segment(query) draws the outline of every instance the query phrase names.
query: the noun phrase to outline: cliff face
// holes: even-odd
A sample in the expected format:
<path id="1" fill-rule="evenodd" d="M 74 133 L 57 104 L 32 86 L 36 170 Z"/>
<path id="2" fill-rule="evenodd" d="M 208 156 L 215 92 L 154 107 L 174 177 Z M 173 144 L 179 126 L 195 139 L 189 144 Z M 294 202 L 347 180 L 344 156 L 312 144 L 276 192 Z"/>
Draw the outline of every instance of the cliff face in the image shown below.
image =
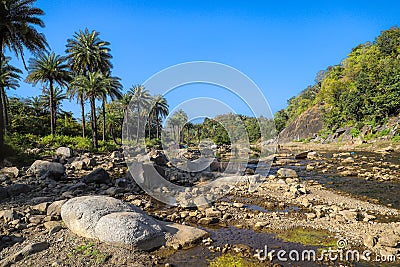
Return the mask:
<path id="1" fill-rule="evenodd" d="M 279 142 L 287 142 L 295 140 L 303 139 L 312 138 L 316 137 L 321 130 L 323 125 L 322 116 L 322 112 L 321 110 L 322 106 L 314 106 L 303 113 L 286 127 L 279 135 Z"/>

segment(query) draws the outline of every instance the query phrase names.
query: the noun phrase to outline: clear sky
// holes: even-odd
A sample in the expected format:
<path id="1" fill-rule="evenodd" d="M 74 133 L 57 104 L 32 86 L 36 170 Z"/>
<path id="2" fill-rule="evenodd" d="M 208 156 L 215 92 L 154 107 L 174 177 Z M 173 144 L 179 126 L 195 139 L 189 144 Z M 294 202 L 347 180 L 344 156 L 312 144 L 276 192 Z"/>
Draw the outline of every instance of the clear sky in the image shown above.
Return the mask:
<path id="1" fill-rule="evenodd" d="M 286 106 L 287 100 L 312 83 L 317 72 L 325 67 L 339 63 L 358 44 L 373 40 L 381 31 L 400 24 L 400 1 L 240 1 L 210 0 L 194 1 L 78 0 L 38 0 L 36 5 L 47 13 L 42 18 L 46 26 L 43 30 L 51 47 L 56 53 L 64 54 L 66 41 L 75 31 L 86 28 L 99 31 L 102 39 L 110 42 L 113 58 L 113 75 L 121 77 L 125 91 L 134 84 L 142 83 L 155 73 L 167 67 L 180 63 L 191 61 L 214 61 L 229 65 L 241 71 L 253 80 L 263 92 L 274 112 Z M 168 99 L 172 107 L 194 96 L 218 97 L 212 86 L 201 88 L 197 86 L 196 93 L 184 92 L 180 94 L 176 93 Z M 40 94 L 40 85 L 35 88 L 23 82 L 18 90 L 8 94 L 27 97 Z M 72 111 L 79 117 L 79 107 L 73 102 L 66 101 L 63 105 L 63 110 Z M 247 113 L 246 108 L 238 107 L 238 113 Z M 236 104 L 232 97 L 232 105 Z"/>

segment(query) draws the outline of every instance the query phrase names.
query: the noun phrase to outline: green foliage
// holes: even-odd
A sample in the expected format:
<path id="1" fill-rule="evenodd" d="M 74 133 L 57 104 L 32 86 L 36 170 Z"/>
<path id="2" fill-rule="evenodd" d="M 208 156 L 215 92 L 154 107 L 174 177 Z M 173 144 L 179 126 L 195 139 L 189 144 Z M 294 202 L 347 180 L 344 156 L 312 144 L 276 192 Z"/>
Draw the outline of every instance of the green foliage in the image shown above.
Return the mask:
<path id="1" fill-rule="evenodd" d="M 277 112 L 274 117 L 274 121 L 276 128 L 277 132 L 280 133 L 287 125 L 288 119 L 289 121 L 289 117 L 288 115 L 284 109 L 282 109 Z"/>
<path id="2" fill-rule="evenodd" d="M 352 137 L 355 138 L 359 136 L 360 134 L 360 130 L 356 128 L 352 128 L 350 132 Z"/>
<path id="3" fill-rule="evenodd" d="M 400 135 L 396 135 L 392 138 L 392 142 L 396 143 L 400 143 Z"/>
<path id="4" fill-rule="evenodd" d="M 324 128 L 333 130 L 346 125 L 356 125 L 362 123 L 376 125 L 386 122 L 389 117 L 398 115 L 400 110 L 400 30 L 397 26 L 382 32 L 373 43 L 369 42 L 359 45 L 353 49 L 346 59 L 336 66 L 328 67 L 326 71 L 321 72 L 317 75 L 316 83 L 302 91 L 298 96 L 291 98 L 285 111 L 288 116 L 288 122 L 292 121 L 309 107 L 319 104 L 324 102 Z"/>
<path id="5" fill-rule="evenodd" d="M 377 136 L 380 137 L 386 136 L 390 134 L 391 129 L 389 128 L 384 130 L 383 130 L 377 133 Z"/>
<path id="6" fill-rule="evenodd" d="M 336 247 L 336 240 L 329 231 L 323 230 L 319 230 L 307 228 L 293 228 L 278 233 L 277 236 L 287 242 L 291 242 L 300 243 L 304 245 L 316 246 L 331 247 Z"/>
<path id="7" fill-rule="evenodd" d="M 157 138 L 152 139 L 146 138 L 146 139 L 145 143 L 147 148 L 161 149 L 161 140 Z"/>
<path id="8" fill-rule="evenodd" d="M 240 256 L 238 255 L 228 254 L 224 254 L 210 261 L 209 266 L 212 267 L 254 267 L 263 266 L 262 264 Z"/>
<path id="9" fill-rule="evenodd" d="M 88 259 L 91 262 L 97 264 L 102 264 L 106 261 L 109 256 L 105 253 L 102 252 L 94 246 L 94 243 L 90 242 L 91 243 L 81 245 L 74 248 L 72 253 L 68 256 L 73 257 L 79 257 Z"/>

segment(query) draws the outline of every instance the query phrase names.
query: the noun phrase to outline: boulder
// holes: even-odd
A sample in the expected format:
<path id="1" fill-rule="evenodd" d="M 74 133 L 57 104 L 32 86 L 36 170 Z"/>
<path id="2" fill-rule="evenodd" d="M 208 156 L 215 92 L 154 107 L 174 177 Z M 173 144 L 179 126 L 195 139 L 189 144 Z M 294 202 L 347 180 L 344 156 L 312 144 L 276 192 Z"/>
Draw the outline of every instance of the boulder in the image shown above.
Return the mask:
<path id="1" fill-rule="evenodd" d="M 0 261 L 0 267 L 8 267 L 17 262 L 25 258 L 30 255 L 40 252 L 49 248 L 50 244 L 47 242 L 38 242 L 40 243 L 36 243 L 30 244 L 26 246 L 19 251 L 5 258 Z"/>
<path id="2" fill-rule="evenodd" d="M 62 205 L 68 200 L 60 200 L 52 203 L 47 207 L 47 211 L 46 212 L 48 216 L 60 216 L 61 214 L 61 209 Z"/>
<path id="3" fill-rule="evenodd" d="M 301 152 L 295 155 L 295 159 L 306 159 L 309 152 L 310 151 L 304 151 L 306 152 Z"/>
<path id="4" fill-rule="evenodd" d="M 165 237 L 162 226 L 153 218 L 141 212 L 134 212 L 117 212 L 105 215 L 99 219 L 94 229 L 96 237 L 101 241 L 106 242 L 124 245 L 128 245 L 136 247 L 142 250 L 150 250 L 154 248 L 159 247 L 165 244 Z"/>
<path id="5" fill-rule="evenodd" d="M 0 187 L 0 200 L 6 199 L 8 196 L 8 194 L 7 189 L 1 186 Z"/>
<path id="6" fill-rule="evenodd" d="M 66 158 L 69 158 L 73 156 L 73 150 L 71 148 L 67 147 L 59 147 L 56 151 L 56 153 L 54 154 L 62 156 Z"/>
<path id="7" fill-rule="evenodd" d="M 0 172 L 6 174 L 8 176 L 12 176 L 10 177 L 14 178 L 18 177 L 20 173 L 18 168 L 16 167 L 5 167 L 0 170 Z"/>
<path id="8" fill-rule="evenodd" d="M 60 178 L 65 172 L 65 168 L 62 164 L 54 162 L 50 162 L 41 160 L 36 160 L 30 167 L 27 171 L 27 175 L 39 177 L 45 176 L 44 175 L 53 177 L 54 178 Z"/>
<path id="9" fill-rule="evenodd" d="M 99 169 L 96 169 L 92 172 L 83 178 L 82 177 L 82 182 L 86 183 L 87 184 L 93 183 L 102 184 L 107 184 L 111 182 L 108 172 L 102 168 L 97 168 Z"/>
<path id="10" fill-rule="evenodd" d="M 100 218 L 108 214 L 116 212 L 141 212 L 138 208 L 113 198 L 104 196 L 84 196 L 82 197 L 78 197 L 71 199 L 62 205 L 61 210 L 61 216 L 68 228 L 73 232 L 81 236 L 89 238 L 96 238 L 95 227 Z"/>
<path id="11" fill-rule="evenodd" d="M 169 161 L 167 157 L 160 151 L 158 151 L 152 150 L 148 155 L 151 161 L 152 161 L 157 165 L 162 166 L 166 166 Z"/>
<path id="12" fill-rule="evenodd" d="M 110 197 L 102 196 L 85 196 L 71 199 L 64 204 L 61 209 L 61 216 L 66 225 L 71 231 L 80 236 L 98 239 L 101 241 L 132 246 L 144 250 L 148 250 L 165 245 L 165 237 L 162 225 L 157 221 L 143 212 L 139 208 Z"/>
<path id="13" fill-rule="evenodd" d="M 318 157 L 318 153 L 314 151 L 311 151 L 307 153 L 307 158 L 310 159 L 316 159 Z"/>
<path id="14" fill-rule="evenodd" d="M 162 222 L 165 230 L 167 233 L 166 246 L 171 248 L 178 249 L 182 248 L 184 249 L 189 248 L 195 245 L 208 236 L 208 233 L 205 231 L 197 228 L 179 224 L 175 223 L 166 222 Z"/>
<path id="15" fill-rule="evenodd" d="M 283 178 L 297 178 L 298 176 L 295 170 L 286 168 L 280 168 L 277 172 L 277 176 Z"/>
<path id="16" fill-rule="evenodd" d="M 23 184 L 12 184 L 7 187 L 7 190 L 8 196 L 12 197 L 15 196 L 19 195 L 23 193 L 27 193 L 31 191 L 31 187 L 29 185 Z"/>

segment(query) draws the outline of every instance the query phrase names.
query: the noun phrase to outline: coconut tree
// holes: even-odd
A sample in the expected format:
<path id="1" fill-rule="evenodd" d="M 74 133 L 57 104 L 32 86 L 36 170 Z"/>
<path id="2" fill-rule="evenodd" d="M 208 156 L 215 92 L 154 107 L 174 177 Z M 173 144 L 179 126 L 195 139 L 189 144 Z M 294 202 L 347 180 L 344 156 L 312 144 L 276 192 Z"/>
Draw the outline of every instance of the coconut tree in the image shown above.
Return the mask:
<path id="1" fill-rule="evenodd" d="M 49 98 L 50 109 L 51 125 L 51 134 L 54 135 L 56 127 L 56 107 L 54 101 L 54 85 L 57 84 L 61 87 L 60 88 L 68 86 L 68 84 L 71 80 L 71 74 L 66 63 L 66 58 L 52 52 L 39 53 L 37 58 L 30 59 L 29 64 L 29 73 L 26 79 L 27 82 L 31 83 L 35 86 L 39 82 L 43 85 L 45 89 L 44 93 L 46 93 L 46 89 L 48 90 Z"/>
<path id="2" fill-rule="evenodd" d="M 4 57 L 6 58 L 2 61 L 2 65 L 0 68 L 0 101 L 3 107 L 3 110 L 0 110 L 3 114 L 3 124 L 6 130 L 7 130 L 8 126 L 8 119 L 7 96 L 5 92 L 5 89 L 15 89 L 19 87 L 19 80 L 21 79 L 20 75 L 22 72 L 21 70 L 9 64 L 9 62 L 11 58 L 9 57 Z"/>
<path id="3" fill-rule="evenodd" d="M 159 135 L 159 130 L 161 127 L 161 120 L 168 115 L 169 110 L 169 106 L 166 99 L 161 95 L 157 95 L 152 98 L 152 105 L 151 103 L 152 109 L 152 118 L 153 116 L 156 122 L 156 138 L 160 138 Z"/>
<path id="4" fill-rule="evenodd" d="M 24 55 L 24 47 L 32 53 L 36 53 L 43 50 L 48 46 L 44 35 L 36 30 L 35 26 L 44 27 L 44 24 L 39 17 L 45 13 L 41 9 L 33 7 L 35 0 L 2 0 L 0 3 L 0 69 L 3 65 L 2 63 L 5 59 L 4 53 L 7 48 L 16 54 L 17 57 L 21 57 L 25 66 Z M 3 120 L 4 108 L 1 100 L 0 102 L 0 128 L 0 147 L 4 142 L 4 118 Z M 1 94 L 4 90 L 0 90 Z"/>
<path id="5" fill-rule="evenodd" d="M 53 96 L 53 100 L 55 112 L 56 115 L 59 114 L 59 109 L 61 105 L 63 100 L 67 99 L 66 95 L 61 88 L 57 87 L 54 89 Z M 50 97 L 50 93 L 48 88 L 44 88 L 43 91 L 43 95 L 40 96 L 40 99 L 42 103 L 43 107 L 50 110 L 51 109 L 49 105 L 49 103 L 51 103 Z"/>
<path id="6" fill-rule="evenodd" d="M 67 40 L 66 51 L 69 64 L 71 69 L 77 77 L 79 75 L 88 76 L 89 72 L 94 72 L 99 71 L 102 73 L 107 73 L 112 67 L 110 60 L 112 57 L 110 53 L 109 42 L 104 41 L 99 38 L 100 33 L 95 31 L 90 31 L 87 28 L 83 31 L 75 32 L 73 38 Z M 85 102 L 87 98 L 85 91 L 70 86 L 68 94 L 71 97 L 76 97 L 81 106 L 82 124 L 82 133 L 85 138 L 85 131 L 86 133 L 85 124 Z"/>
<path id="7" fill-rule="evenodd" d="M 136 110 L 137 114 L 137 124 L 136 141 L 138 144 L 139 140 L 140 129 L 141 113 L 143 108 L 148 108 L 151 100 L 151 97 L 147 89 L 142 85 L 136 85 L 132 87 L 131 88 L 128 93 L 132 94 L 132 98 L 131 101 L 133 105 L 133 106 Z"/>
<path id="8" fill-rule="evenodd" d="M 90 103 L 91 114 L 90 119 L 91 117 L 92 140 L 94 148 L 98 148 L 97 126 L 96 109 L 96 102 L 95 104 L 96 99 L 102 99 L 103 95 L 107 92 L 106 89 L 109 85 L 111 80 L 98 71 L 94 72 L 90 72 L 86 75 L 79 75 L 72 80 L 71 86 L 77 87 L 84 91 Z"/>
<path id="9" fill-rule="evenodd" d="M 112 101 L 113 100 L 119 99 L 122 97 L 121 88 L 122 90 L 122 85 L 120 81 L 121 80 L 120 78 L 111 76 L 109 74 L 105 76 L 105 78 L 108 83 L 104 89 L 102 97 L 102 127 L 103 125 L 102 138 L 104 142 L 106 139 L 106 111 L 107 97 L 110 97 Z"/>

